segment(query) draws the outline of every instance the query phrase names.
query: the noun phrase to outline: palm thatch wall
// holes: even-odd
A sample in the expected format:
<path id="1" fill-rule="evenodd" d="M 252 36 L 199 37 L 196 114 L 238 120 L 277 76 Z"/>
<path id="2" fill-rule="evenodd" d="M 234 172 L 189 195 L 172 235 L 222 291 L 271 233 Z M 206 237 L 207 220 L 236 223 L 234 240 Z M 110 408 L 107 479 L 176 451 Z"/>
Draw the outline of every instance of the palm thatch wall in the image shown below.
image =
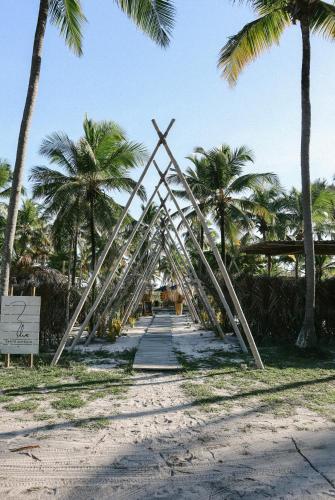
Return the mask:
<path id="1" fill-rule="evenodd" d="M 36 295 L 41 297 L 40 334 L 40 348 L 43 350 L 56 348 L 65 330 L 67 322 L 67 309 L 72 312 L 78 303 L 80 296 L 80 292 L 72 287 L 69 291 L 67 277 L 58 271 L 50 268 L 30 267 L 18 267 L 15 271 L 14 276 L 12 279 L 14 295 L 31 295 L 33 287 L 36 287 Z"/>
<path id="2" fill-rule="evenodd" d="M 276 341 L 285 341 L 294 342 L 300 329 L 303 320 L 304 310 L 305 280 L 301 279 L 297 280 L 293 278 L 260 276 L 244 276 L 234 281 L 235 289 L 254 336 L 259 341 L 266 339 L 272 339 Z M 316 292 L 316 325 L 319 338 L 335 338 L 335 278 L 318 282 Z M 232 307 L 227 291 L 223 283 L 221 284 L 228 301 Z M 207 286 L 215 298 L 215 292 L 208 282 Z"/>

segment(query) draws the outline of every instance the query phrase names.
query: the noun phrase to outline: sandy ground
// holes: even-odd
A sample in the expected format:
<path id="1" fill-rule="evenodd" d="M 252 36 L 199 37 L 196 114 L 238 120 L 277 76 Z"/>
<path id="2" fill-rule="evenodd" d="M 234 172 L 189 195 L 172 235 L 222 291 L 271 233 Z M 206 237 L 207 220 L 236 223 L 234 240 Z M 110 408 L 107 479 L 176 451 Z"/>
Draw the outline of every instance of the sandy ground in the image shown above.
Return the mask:
<path id="1" fill-rule="evenodd" d="M 230 414 L 206 413 L 194 407 L 184 394 L 182 387 L 184 380 L 180 373 L 137 373 L 126 399 L 120 401 L 118 407 L 110 406 L 109 427 L 92 431 L 62 422 L 51 428 L 41 423 L 36 424 L 28 419 L 18 422 L 12 414 L 0 422 L 0 498 L 29 499 L 139 499 L 220 499 L 307 498 L 314 499 L 335 497 L 335 426 L 321 417 L 302 409 L 294 417 L 278 418 L 255 407 L 236 407 Z M 222 341 L 216 340 L 211 332 L 200 332 L 182 319 L 173 328 L 175 346 L 187 356 L 206 357 L 211 350 L 222 349 Z M 120 339 L 111 349 L 135 347 L 145 325 L 145 321 L 137 330 Z M 12 452 L 8 449 L 37 442 L 41 445 L 32 456 Z M 236 351 L 236 363 L 239 355 L 238 348 L 228 344 L 225 349 Z M 84 408 L 81 416 L 83 420 L 90 416 Z"/>

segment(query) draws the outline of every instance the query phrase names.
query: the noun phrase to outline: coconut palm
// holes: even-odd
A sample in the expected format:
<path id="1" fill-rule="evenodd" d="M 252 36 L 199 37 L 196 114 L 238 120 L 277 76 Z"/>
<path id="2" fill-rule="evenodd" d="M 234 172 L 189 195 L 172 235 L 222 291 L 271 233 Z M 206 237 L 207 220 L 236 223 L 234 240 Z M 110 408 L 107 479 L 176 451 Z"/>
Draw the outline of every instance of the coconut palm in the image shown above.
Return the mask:
<path id="1" fill-rule="evenodd" d="M 10 194 L 10 185 L 12 178 L 12 173 L 10 163 L 6 160 L 0 158 L 0 198 L 9 198 Z"/>
<path id="2" fill-rule="evenodd" d="M 50 231 L 45 220 L 41 215 L 41 207 L 31 199 L 27 198 L 23 202 L 18 214 L 17 229 L 14 247 L 16 255 L 19 261 L 28 258 L 33 262 L 40 262 L 45 263 L 47 258 L 50 253 L 51 249 Z"/>
<path id="3" fill-rule="evenodd" d="M 303 348 L 315 345 L 317 340 L 315 329 L 315 262 L 313 236 L 311 202 L 310 175 L 310 162 L 309 158 L 310 146 L 311 116 L 310 87 L 310 59 L 311 55 L 310 38 L 311 33 L 321 34 L 330 39 L 335 39 L 335 6 L 321 0 L 293 0 L 281 2 L 274 0 L 249 0 L 248 2 L 258 16 L 255 20 L 247 24 L 235 35 L 230 38 L 220 53 L 218 65 L 222 70 L 223 75 L 232 85 L 236 82 L 240 73 L 247 64 L 257 58 L 261 53 L 275 44 L 279 43 L 280 38 L 286 27 L 299 22 L 302 42 L 301 97 L 302 122 L 301 131 L 301 159 L 302 199 L 304 226 L 304 244 L 306 271 L 306 292 L 304 321 L 297 340 L 297 345 Z"/>
<path id="4" fill-rule="evenodd" d="M 199 200 L 199 206 L 207 213 L 211 213 L 220 230 L 221 250 L 222 261 L 226 264 L 226 236 L 234 238 L 237 227 L 249 228 L 252 223 L 250 214 L 264 214 L 268 212 L 265 208 L 243 196 L 249 191 L 256 187 L 269 183 L 277 184 L 277 176 L 271 173 L 262 173 L 242 174 L 243 167 L 253 161 L 253 153 L 244 146 L 233 149 L 225 144 L 219 147 L 206 151 L 202 148 L 195 149 L 197 155 L 189 158 L 195 166 L 195 171 L 191 168 L 186 170 L 187 179 L 191 181 L 190 186 Z M 169 181 L 179 184 L 178 176 L 173 174 L 169 177 Z M 187 194 L 181 190 L 176 192 L 179 196 L 187 198 Z"/>
<path id="5" fill-rule="evenodd" d="M 258 205 L 266 208 L 267 212 L 256 214 L 252 217 L 254 221 L 257 230 L 260 234 L 263 241 L 270 239 L 285 239 L 287 235 L 287 229 L 289 217 L 288 210 L 288 200 L 286 195 L 280 185 L 267 187 L 265 186 L 259 186 L 254 189 L 249 199 Z"/>
<path id="6" fill-rule="evenodd" d="M 122 208 L 115 200 L 112 195 L 116 192 L 131 192 L 137 183 L 130 177 L 130 172 L 147 157 L 144 148 L 139 144 L 128 141 L 124 132 L 119 125 L 113 122 L 95 122 L 86 118 L 83 125 L 84 135 L 78 142 L 74 142 L 65 133 L 54 133 L 44 139 L 39 152 L 53 164 L 61 168 L 64 172 L 43 166 L 34 167 L 30 178 L 33 182 L 33 194 L 35 198 L 44 198 L 47 214 L 55 216 L 54 227 L 54 232 L 61 234 L 63 230 L 72 234 L 74 238 L 72 245 L 76 256 L 79 227 L 83 228 L 89 236 L 91 252 L 91 271 L 95 267 L 97 249 L 97 240 L 102 231 L 111 229 L 118 217 Z M 145 192 L 143 187 L 138 191 L 141 198 L 145 198 Z"/>
<path id="7" fill-rule="evenodd" d="M 10 268 L 17 221 L 24 170 L 24 160 L 27 148 L 29 132 L 34 106 L 37 95 L 41 68 L 42 52 L 47 21 L 48 20 L 57 27 L 71 50 L 78 55 L 82 55 L 82 35 L 81 28 L 85 20 L 80 0 L 40 0 L 34 39 L 29 81 L 24 109 L 19 133 L 10 201 L 8 211 L 8 217 L 2 254 L 0 285 L 2 294 L 8 295 Z M 174 8 L 171 0 L 114 0 L 117 5 L 138 27 L 155 41 L 159 46 L 166 47 L 169 42 L 174 20 Z"/>

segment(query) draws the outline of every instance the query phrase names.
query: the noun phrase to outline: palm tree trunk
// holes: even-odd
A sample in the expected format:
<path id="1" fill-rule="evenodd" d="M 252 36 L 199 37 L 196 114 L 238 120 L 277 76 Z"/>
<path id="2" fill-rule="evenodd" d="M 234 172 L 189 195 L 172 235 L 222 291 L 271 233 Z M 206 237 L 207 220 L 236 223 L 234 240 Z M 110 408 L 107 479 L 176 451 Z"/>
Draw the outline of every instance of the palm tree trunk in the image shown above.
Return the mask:
<path id="1" fill-rule="evenodd" d="M 91 271 L 93 272 L 95 267 L 96 259 L 96 242 L 95 227 L 94 206 L 94 202 L 93 197 L 91 197 L 90 202 L 90 228 L 91 248 Z"/>
<path id="2" fill-rule="evenodd" d="M 299 262 L 300 258 L 299 254 L 296 255 L 295 266 L 295 279 L 298 280 L 299 276 Z"/>
<path id="3" fill-rule="evenodd" d="M 200 245 L 202 252 L 204 249 L 204 230 L 202 224 L 200 224 Z"/>
<path id="4" fill-rule="evenodd" d="M 39 10 L 34 40 L 29 82 L 23 114 L 19 134 L 10 200 L 8 210 L 8 216 L 2 253 L 1 274 L 0 283 L 2 295 L 8 295 L 10 272 L 14 241 L 23 180 L 25 155 L 27 147 L 29 131 L 35 102 L 37 94 L 40 75 L 41 61 L 42 52 L 46 26 L 48 16 L 49 0 L 40 0 Z"/>
<path id="5" fill-rule="evenodd" d="M 219 211 L 220 221 L 219 225 L 220 225 L 221 248 L 221 257 L 224 264 L 226 267 L 226 254 L 225 235 L 225 211 L 224 206 L 220 206 Z"/>
<path id="6" fill-rule="evenodd" d="M 311 205 L 312 207 L 310 180 L 310 154 L 311 111 L 310 94 L 310 35 L 309 20 L 307 16 L 303 15 L 300 21 L 302 40 L 302 61 L 301 84 L 301 101 L 302 115 L 301 138 L 301 168 L 302 190 L 302 200 L 304 231 L 304 243 L 306 278 L 305 307 L 305 312 L 303 324 L 296 343 L 298 347 L 303 348 L 311 347 L 315 346 L 317 339 L 315 329 L 315 261 L 314 248 Z"/>
<path id="7" fill-rule="evenodd" d="M 93 274 L 95 266 L 96 260 L 96 241 L 95 228 L 94 205 L 94 199 L 92 194 L 90 201 L 90 220 L 91 254 L 91 273 Z M 92 285 L 91 304 L 92 306 L 95 300 L 96 292 L 96 279 Z M 90 320 L 90 330 L 92 331 L 94 327 L 95 321 L 95 315 L 93 314 Z"/>
<path id="8" fill-rule="evenodd" d="M 71 259 L 71 251 L 69 252 L 68 269 L 68 276 L 67 285 L 66 304 L 66 325 L 68 325 L 70 318 L 70 305 L 71 285 Z M 73 238 L 71 238 L 71 242 L 70 249 L 73 243 Z"/>
<path id="9" fill-rule="evenodd" d="M 78 223 L 75 228 L 74 240 L 73 245 L 73 256 L 72 273 L 71 280 L 72 286 L 75 286 L 76 273 L 77 267 L 77 260 L 78 254 L 77 250 L 78 244 L 78 236 L 79 230 Z"/>

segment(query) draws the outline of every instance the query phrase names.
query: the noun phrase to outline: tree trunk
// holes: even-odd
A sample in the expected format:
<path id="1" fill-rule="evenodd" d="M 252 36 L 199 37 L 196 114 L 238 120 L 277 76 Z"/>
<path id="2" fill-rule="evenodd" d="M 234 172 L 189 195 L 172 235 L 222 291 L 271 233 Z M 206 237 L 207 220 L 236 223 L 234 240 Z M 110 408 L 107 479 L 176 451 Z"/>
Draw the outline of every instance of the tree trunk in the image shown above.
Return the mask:
<path id="1" fill-rule="evenodd" d="M 295 279 L 298 280 L 299 276 L 299 262 L 300 258 L 299 254 L 296 255 L 295 266 Z"/>
<path id="2" fill-rule="evenodd" d="M 221 205 L 219 209 L 219 213 L 220 221 L 219 225 L 220 225 L 221 248 L 221 257 L 224 264 L 226 267 L 226 254 L 225 235 L 225 211 L 224 206 Z"/>
<path id="3" fill-rule="evenodd" d="M 92 194 L 90 201 L 90 226 L 91 248 L 91 273 L 93 274 L 95 266 L 96 260 L 96 240 L 95 229 L 94 206 L 94 199 Z M 96 294 L 96 279 L 92 285 L 91 300 L 91 305 L 93 306 L 95 300 Z M 95 315 L 93 314 L 90 320 L 90 331 L 92 331 L 94 327 L 95 321 Z"/>
<path id="4" fill-rule="evenodd" d="M 49 0 L 40 0 L 39 10 L 34 40 L 29 82 L 23 114 L 19 133 L 16 156 L 10 199 L 8 210 L 8 216 L 3 247 L 2 253 L 1 274 L 0 283 L 2 295 L 8 295 L 10 272 L 14 241 L 23 180 L 25 156 L 28 142 L 28 138 L 35 100 L 37 95 L 40 75 L 41 61 L 43 45 L 48 14 Z"/>
<path id="5" fill-rule="evenodd" d="M 300 22 L 302 38 L 302 60 L 301 83 L 301 106 L 302 110 L 301 141 L 301 168 L 302 190 L 302 200 L 304 232 L 305 272 L 306 277 L 305 310 L 304 321 L 296 342 L 297 346 L 301 348 L 306 348 L 315 346 L 317 341 L 315 326 L 315 266 L 314 243 L 313 238 L 311 189 L 310 182 L 310 161 L 309 157 L 310 143 L 311 121 L 310 84 L 310 35 L 309 20 L 307 16 L 303 15 Z"/>
<path id="6" fill-rule="evenodd" d="M 95 228 L 94 207 L 94 201 L 93 197 L 91 197 L 90 202 L 90 228 L 91 248 L 91 272 L 93 273 L 95 267 L 96 259 L 96 241 Z"/>
<path id="7" fill-rule="evenodd" d="M 72 261 L 72 256 L 71 249 L 69 252 L 68 267 L 67 278 L 68 276 L 67 285 L 66 306 L 66 325 L 68 325 L 70 318 L 70 305 L 71 285 L 71 270 L 72 264 L 71 259 Z M 70 249 L 73 247 L 73 243 L 75 238 L 76 237 L 72 236 L 70 242 Z"/>
<path id="8" fill-rule="evenodd" d="M 76 273 L 77 267 L 77 259 L 78 255 L 77 254 L 78 240 L 78 236 L 79 230 L 78 225 L 77 223 L 75 230 L 73 246 L 73 256 L 72 273 L 71 280 L 72 286 L 75 286 Z"/>
<path id="9" fill-rule="evenodd" d="M 202 252 L 204 249 L 204 230 L 202 225 L 200 222 L 200 245 Z"/>

